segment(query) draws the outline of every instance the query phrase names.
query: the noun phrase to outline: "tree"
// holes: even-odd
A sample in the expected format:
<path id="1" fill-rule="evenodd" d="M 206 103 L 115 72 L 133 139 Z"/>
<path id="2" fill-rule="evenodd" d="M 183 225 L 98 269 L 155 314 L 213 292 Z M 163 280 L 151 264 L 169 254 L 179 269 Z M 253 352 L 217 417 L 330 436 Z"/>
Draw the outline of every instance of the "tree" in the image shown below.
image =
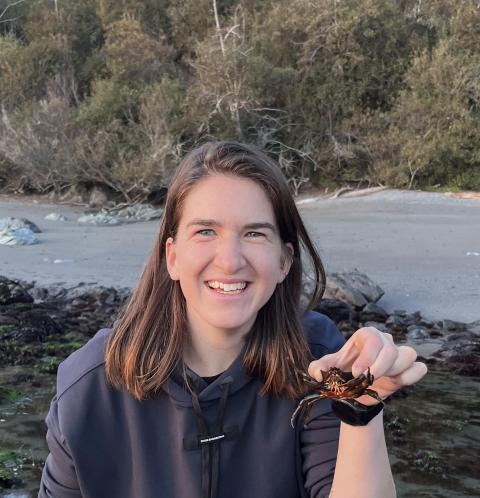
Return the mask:
<path id="1" fill-rule="evenodd" d="M 162 74 L 168 70 L 173 57 L 173 52 L 166 42 L 158 36 L 155 38 L 147 34 L 142 30 L 139 20 L 129 15 L 124 15 L 121 19 L 113 22 L 107 27 L 106 34 L 105 50 L 107 66 L 115 78 L 130 86 L 142 86 L 159 80 Z"/>
<path id="2" fill-rule="evenodd" d="M 390 117 L 391 124 L 390 135 L 393 144 L 399 151 L 399 160 L 396 168 L 392 170 L 395 174 L 394 180 L 410 186 L 417 185 L 447 184 L 460 188 L 480 188 L 480 48 L 477 42 L 480 32 L 480 10 L 472 6 L 467 8 L 458 8 L 450 25 L 451 35 L 440 42 L 432 54 L 425 53 L 415 60 L 407 76 L 408 89 L 403 92 Z"/>

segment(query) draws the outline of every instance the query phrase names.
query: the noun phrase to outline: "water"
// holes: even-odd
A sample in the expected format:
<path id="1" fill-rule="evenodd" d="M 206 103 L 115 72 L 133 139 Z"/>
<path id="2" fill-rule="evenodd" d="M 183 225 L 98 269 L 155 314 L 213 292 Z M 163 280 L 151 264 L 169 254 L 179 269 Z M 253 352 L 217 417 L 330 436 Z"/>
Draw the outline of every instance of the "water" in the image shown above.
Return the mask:
<path id="1" fill-rule="evenodd" d="M 450 498 L 471 497 L 480 498 L 480 379 L 458 376 L 433 368 L 407 398 L 402 400 L 395 400 L 388 405 L 388 409 L 401 419 L 409 419 L 403 428 L 400 424 L 397 436 L 395 430 L 387 429 L 387 439 L 393 472 L 397 486 L 398 498 Z"/>
<path id="2" fill-rule="evenodd" d="M 398 498 L 441 498 L 480 497 L 480 481 L 479 463 L 480 437 L 480 379 L 457 376 L 438 369 L 431 369 L 427 376 L 413 388 L 407 397 L 396 399 L 387 404 L 386 412 L 386 431 L 391 463 L 397 489 Z M 22 459 L 18 466 L 17 473 L 23 484 L 10 489 L 0 489 L 0 498 L 36 498 L 44 458 L 47 453 L 43 420 L 54 392 L 54 379 L 52 375 L 35 373 L 34 386 L 26 389 L 20 385 L 17 389 L 22 391 L 22 396 L 10 405 L 0 404 L 0 452 L 7 450 L 16 450 Z M 11 377 L 17 367 L 0 370 L 0 385 L 4 385 L 6 379 Z"/>

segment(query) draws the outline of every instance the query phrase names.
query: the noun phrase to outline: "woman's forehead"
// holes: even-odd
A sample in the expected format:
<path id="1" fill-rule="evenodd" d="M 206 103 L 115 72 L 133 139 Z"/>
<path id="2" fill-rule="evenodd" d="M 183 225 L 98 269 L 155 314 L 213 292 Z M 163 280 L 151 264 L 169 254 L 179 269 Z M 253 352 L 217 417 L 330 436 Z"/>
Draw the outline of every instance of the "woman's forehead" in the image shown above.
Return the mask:
<path id="1" fill-rule="evenodd" d="M 189 226 L 201 220 L 208 221 L 211 225 L 216 224 L 217 226 L 224 225 L 231 222 L 243 225 L 252 224 L 262 224 L 276 226 L 276 221 L 272 205 L 264 189 L 257 183 L 249 179 L 227 175 L 214 175 L 202 179 L 189 191 L 183 203 L 180 224 Z"/>

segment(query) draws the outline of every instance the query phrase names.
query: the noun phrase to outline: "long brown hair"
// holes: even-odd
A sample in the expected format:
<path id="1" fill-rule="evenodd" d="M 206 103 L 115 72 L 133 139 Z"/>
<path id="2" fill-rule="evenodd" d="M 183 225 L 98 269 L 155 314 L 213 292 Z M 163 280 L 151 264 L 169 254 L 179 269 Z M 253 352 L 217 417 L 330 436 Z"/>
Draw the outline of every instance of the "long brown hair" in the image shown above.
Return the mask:
<path id="1" fill-rule="evenodd" d="M 313 264 L 315 286 L 307 309 L 312 309 L 325 290 L 325 272 L 319 256 L 307 233 L 285 179 L 278 165 L 256 147 L 229 141 L 225 142 L 208 142 L 190 152 L 180 163 L 170 185 L 157 239 L 139 281 L 128 302 L 120 314 L 108 342 L 106 354 L 106 373 L 108 381 L 118 387 L 124 387 L 138 399 L 156 394 L 181 359 L 188 328 L 185 301 L 179 282 L 171 279 L 167 270 L 165 258 L 165 244 L 168 237 L 175 237 L 186 197 L 197 181 L 206 176 L 216 174 L 234 175 L 254 181 L 264 189 L 272 205 L 282 243 L 290 242 L 294 249 L 293 260 L 288 275 L 276 288 L 270 299 L 259 311 L 252 330 L 247 334 L 243 362 L 248 375 L 262 379 L 263 383 L 261 394 L 269 393 L 294 399 L 304 391 L 304 385 L 293 370 L 292 363 L 305 371 L 311 358 L 307 342 L 302 331 L 300 301 L 302 278 L 301 245 L 306 250 Z"/>

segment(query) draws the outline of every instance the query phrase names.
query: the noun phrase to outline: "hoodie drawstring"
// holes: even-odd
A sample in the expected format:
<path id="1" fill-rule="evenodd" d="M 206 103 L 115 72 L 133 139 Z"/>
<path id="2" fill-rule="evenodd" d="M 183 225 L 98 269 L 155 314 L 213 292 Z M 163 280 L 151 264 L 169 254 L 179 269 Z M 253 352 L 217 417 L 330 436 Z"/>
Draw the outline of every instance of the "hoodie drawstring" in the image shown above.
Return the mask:
<path id="1" fill-rule="evenodd" d="M 216 498 L 218 485 L 220 443 L 227 435 L 223 427 L 223 421 L 228 394 L 233 378 L 228 377 L 220 384 L 221 396 L 216 420 L 212 429 L 213 433 L 210 432 L 201 408 L 197 393 L 192 389 L 192 404 L 196 417 L 197 427 L 199 432 L 198 439 L 202 453 L 202 498 Z"/>

